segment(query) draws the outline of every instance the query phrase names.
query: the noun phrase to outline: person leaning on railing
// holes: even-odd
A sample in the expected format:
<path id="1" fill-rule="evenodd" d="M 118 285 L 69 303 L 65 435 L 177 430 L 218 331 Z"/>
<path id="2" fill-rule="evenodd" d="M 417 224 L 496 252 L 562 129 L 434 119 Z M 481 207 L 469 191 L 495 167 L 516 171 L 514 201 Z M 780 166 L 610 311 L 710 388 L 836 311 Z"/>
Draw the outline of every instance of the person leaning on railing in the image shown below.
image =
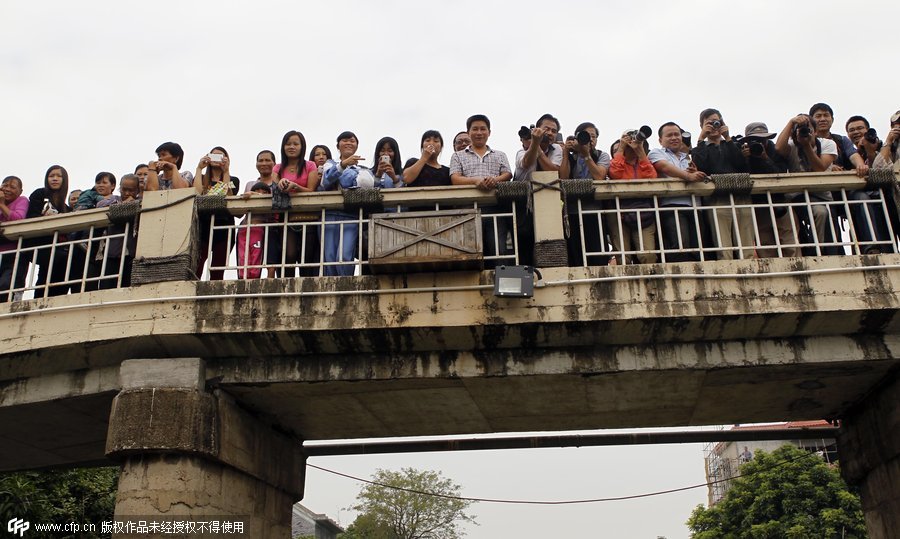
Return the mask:
<path id="1" fill-rule="evenodd" d="M 326 163 L 323 179 L 318 189 L 323 191 L 374 186 L 374 176 L 368 168 L 358 163 L 366 159 L 356 153 L 360 143 L 353 132 L 345 131 L 338 135 L 337 140 L 338 160 Z M 359 227 L 358 222 L 345 222 L 334 224 L 325 224 L 323 235 L 323 249 L 325 262 L 353 262 L 358 253 Z M 325 222 L 356 221 L 360 215 L 342 210 L 326 210 L 325 215 Z M 352 276 L 355 268 L 351 263 L 343 265 L 329 265 L 324 267 L 324 274 L 328 276 Z"/>
<path id="2" fill-rule="evenodd" d="M 626 210 L 652 208 L 652 200 L 644 198 L 624 198 L 619 200 L 620 213 L 607 213 L 607 221 L 612 242 L 616 251 L 622 252 L 623 263 L 629 263 L 630 255 L 624 253 L 631 251 L 640 251 L 635 255 L 640 264 L 651 264 L 657 262 L 656 247 L 656 221 L 652 211 L 647 212 Z M 623 134 L 610 165 L 609 176 L 611 180 L 644 179 L 652 179 L 658 177 L 654 167 L 647 157 L 649 146 L 646 140 L 638 140 L 632 130 Z M 616 264 L 615 258 L 610 260 L 610 264 Z"/>
<path id="3" fill-rule="evenodd" d="M 799 114 L 788 121 L 776 140 L 776 150 L 788 163 L 789 171 L 793 173 L 810 172 L 823 172 L 830 169 L 838 154 L 835 141 L 817 137 L 815 123 L 808 114 Z M 832 193 L 828 191 L 809 191 L 810 208 L 796 207 L 795 212 L 798 218 L 805 223 L 801 233 L 808 229 L 807 238 L 800 238 L 807 243 L 812 243 L 815 238 L 819 243 L 833 241 L 829 223 L 830 212 L 827 206 L 815 203 L 815 201 L 829 202 L 833 200 Z M 786 195 L 789 201 L 805 200 L 803 193 L 791 193 Z M 822 254 L 839 254 L 829 249 L 822 248 Z"/>
<path id="4" fill-rule="evenodd" d="M 33 260 L 29 251 L 27 255 L 27 260 L 20 260 L 20 264 L 34 261 L 37 265 L 37 279 L 34 285 L 38 288 L 50 285 L 46 295 L 52 296 L 65 295 L 68 289 L 67 285 L 52 285 L 65 279 L 68 251 L 68 246 L 57 246 L 54 250 L 50 247 L 54 241 L 54 235 L 49 235 L 30 239 L 25 242 L 25 247 L 39 247 Z M 45 172 L 44 185 L 30 194 L 27 218 L 55 215 L 59 213 L 66 213 L 70 211 L 66 203 L 66 196 L 68 192 L 68 173 L 64 167 L 57 165 L 53 165 Z M 65 234 L 57 234 L 57 242 L 62 242 L 66 240 Z M 39 297 L 44 296 L 44 290 L 38 290 L 35 295 Z"/>
<path id="5" fill-rule="evenodd" d="M 281 162 L 272 169 L 278 178 L 275 188 L 290 194 L 312 192 L 316 191 L 322 179 L 319 168 L 313 159 L 305 159 L 307 143 L 302 131 L 292 130 L 284 134 L 280 145 Z M 285 234 L 284 264 L 294 264 L 298 263 L 315 264 L 319 261 L 319 243 L 317 234 L 312 226 L 302 224 L 303 221 L 317 221 L 319 217 L 316 213 L 306 212 L 289 212 L 285 217 L 296 224 L 283 229 Z M 301 276 L 315 276 L 318 272 L 314 267 L 300 267 L 297 272 Z M 284 277 L 293 277 L 296 271 L 293 267 L 284 267 Z M 274 249 L 278 255 L 277 264 L 281 264 L 281 249 Z M 270 246 L 274 244 L 270 237 Z M 305 252 L 305 257 L 300 256 Z"/>
<path id="6" fill-rule="evenodd" d="M 576 127 L 573 135 L 567 137 L 563 148 L 564 156 L 559 169 L 559 177 L 565 179 L 577 179 L 599 181 L 606 180 L 612 158 L 608 153 L 597 148 L 599 131 L 593 122 L 583 122 Z M 606 265 L 609 259 L 597 260 L 585 255 L 582 251 L 582 236 L 584 245 L 584 251 L 588 253 L 599 253 L 607 250 L 604 228 L 600 223 L 600 215 L 593 213 L 584 213 L 579 217 L 579 209 L 591 211 L 603 209 L 602 202 L 595 200 L 570 200 L 567 205 L 570 234 L 567 240 L 569 265 L 575 267 L 585 265 Z"/>
<path id="7" fill-rule="evenodd" d="M 235 240 L 229 229 L 234 226 L 234 218 L 225 213 L 216 212 L 211 220 L 207 215 L 199 220 L 200 250 L 195 273 L 200 278 L 211 251 L 210 270 L 210 280 L 222 280 L 224 276 L 224 269 L 212 269 L 224 267 L 227 262 L 231 244 Z M 200 159 L 195 173 L 193 185 L 198 195 L 234 195 L 239 191 L 240 179 L 230 174 L 230 159 L 226 150 L 220 146 L 216 146 Z"/>
<path id="8" fill-rule="evenodd" d="M 873 162 L 873 168 L 881 169 L 892 168 L 896 168 L 896 164 L 900 161 L 900 111 L 896 111 L 892 116 L 890 122 L 891 128 L 887 136 L 881 149 Z"/>
<path id="9" fill-rule="evenodd" d="M 890 242 L 891 238 L 887 223 L 887 218 L 881 201 L 883 197 L 882 189 L 877 188 L 868 188 L 851 191 L 848 196 L 852 203 L 849 209 L 857 239 L 860 243 L 860 253 L 865 254 L 876 254 L 893 251 Z M 858 154 L 870 168 L 874 168 L 874 162 L 884 143 L 879 139 L 875 130 L 870 128 L 868 120 L 864 116 L 854 115 L 847 120 L 845 127 L 847 133 Z M 868 242 L 886 242 L 882 245 L 875 245 Z"/>
<path id="10" fill-rule="evenodd" d="M 693 205 L 693 196 L 662 197 L 659 203 L 660 207 L 669 209 L 661 211 L 660 219 L 662 230 L 660 234 L 666 253 L 666 262 L 700 261 L 697 227 Z M 657 130 L 661 148 L 651 150 L 648 157 L 660 177 L 678 179 L 688 183 L 699 182 L 707 179 L 707 175 L 697 169 L 690 160 L 688 154 L 682 151 L 684 131 L 675 122 L 666 122 Z"/>
<path id="11" fill-rule="evenodd" d="M 81 281 L 83 277 L 94 278 L 99 277 L 101 269 L 102 260 L 98 262 L 97 258 L 100 242 L 96 239 L 103 235 L 102 229 L 95 229 L 93 235 L 94 241 L 81 241 L 70 246 L 71 256 L 67 279 L 74 282 L 68 286 L 72 293 L 78 293 L 82 292 Z M 116 178 L 111 172 L 101 172 L 96 175 L 94 187 L 83 191 L 79 197 L 74 207 L 75 212 L 97 208 L 102 202 L 117 198 L 114 194 L 116 183 Z M 68 240 L 90 240 L 93 234 L 88 230 L 79 230 L 68 235 Z M 84 291 L 93 291 L 98 289 L 98 284 L 95 280 L 85 282 Z"/>
<path id="12" fill-rule="evenodd" d="M 104 279 L 100 281 L 99 289 L 111 289 L 117 286 L 116 276 L 121 275 L 121 287 L 130 287 L 132 264 L 136 250 L 137 236 L 136 221 L 130 224 L 110 224 L 106 229 L 105 236 L 113 236 L 127 234 L 124 239 L 115 237 L 107 239 L 102 252 L 98 254 L 96 261 L 102 266 L 105 257 L 105 265 L 102 272 Z M 140 199 L 141 194 L 140 179 L 136 174 L 125 174 L 120 181 L 120 196 L 113 195 L 100 200 L 97 204 L 96 208 L 103 208 Z"/>
<path id="13" fill-rule="evenodd" d="M 751 196 L 753 203 L 759 206 L 755 208 L 759 246 L 757 250 L 758 257 L 778 257 L 777 244 L 782 245 L 781 255 L 787 257 L 800 256 L 799 247 L 784 247 L 788 245 L 796 245 L 798 241 L 791 212 L 787 206 L 779 205 L 787 202 L 784 194 L 773 194 L 759 193 Z M 772 140 L 777 134 L 768 132 L 767 124 L 760 122 L 752 122 L 745 127 L 743 138 L 737 143 L 747 161 L 750 174 L 774 174 L 788 172 L 788 164 L 777 151 Z M 769 207 L 769 196 L 772 200 L 772 208 Z M 776 232 L 778 236 L 778 244 L 775 239 Z"/>
<path id="14" fill-rule="evenodd" d="M 16 268 L 17 249 L 17 241 L 0 241 L 0 303 L 6 302 L 10 297 L 10 288 L 13 283 L 17 289 L 23 287 L 27 271 L 27 261 L 23 259 L 18 263 L 20 267 Z M 15 176 L 7 176 L 0 185 L 0 224 L 25 218 L 27 214 L 29 203 L 28 199 L 22 195 L 22 180 Z M 16 274 L 14 280 L 13 273 L 15 268 Z"/>
<path id="15" fill-rule="evenodd" d="M 486 116 L 479 113 L 468 118 L 466 122 L 468 134 L 471 142 L 469 146 L 452 154 L 450 167 L 451 181 L 454 185 L 472 185 L 484 191 L 494 191 L 499 183 L 512 180 L 512 172 L 505 152 L 494 150 L 487 145 L 491 132 L 490 119 Z M 495 238 L 494 218 L 482 219 L 483 235 L 483 250 L 486 256 L 505 255 L 510 254 L 506 247 L 507 239 L 503 233 L 504 228 L 510 229 L 508 218 L 501 218 L 497 231 L 499 238 L 499 246 Z M 495 207 L 482 209 L 483 216 L 502 212 Z M 487 262 L 486 267 L 491 267 L 495 264 Z"/>
<path id="16" fill-rule="evenodd" d="M 718 260 L 734 260 L 734 248 L 739 242 L 742 247 L 742 259 L 755 258 L 754 234 L 751 208 L 747 207 L 731 209 L 732 201 L 736 205 L 749 205 L 751 200 L 749 195 L 738 195 L 720 194 L 707 197 L 703 201 L 709 206 L 725 207 L 707 212 L 707 220 L 709 233 L 722 250 L 717 253 Z M 748 165 L 741 151 L 732 140 L 729 128 L 718 110 L 709 107 L 700 113 L 700 122 L 701 128 L 696 147 L 691 150 L 692 159 L 698 170 L 709 175 L 743 173 L 748 172 Z"/>

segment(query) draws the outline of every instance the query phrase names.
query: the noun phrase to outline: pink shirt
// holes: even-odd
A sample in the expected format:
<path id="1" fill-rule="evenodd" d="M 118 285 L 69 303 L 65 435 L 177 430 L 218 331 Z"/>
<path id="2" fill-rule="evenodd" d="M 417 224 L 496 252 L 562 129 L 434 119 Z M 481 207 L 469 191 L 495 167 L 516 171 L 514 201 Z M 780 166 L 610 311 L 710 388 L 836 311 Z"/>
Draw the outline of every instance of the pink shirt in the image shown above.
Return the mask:
<path id="1" fill-rule="evenodd" d="M 24 219 L 27 213 L 29 205 L 29 198 L 22 196 L 20 196 L 12 202 L 7 205 L 11 213 L 8 217 L 2 212 L 0 212 L 0 223 L 17 220 Z M 0 252 L 14 249 L 18 242 L 0 242 Z"/>
<path id="2" fill-rule="evenodd" d="M 286 172 L 280 177 L 284 178 L 305 188 L 308 188 L 308 179 L 310 173 L 317 170 L 315 163 L 311 160 L 307 160 L 304 170 L 302 170 L 300 175 L 289 173 L 291 172 Z M 280 164 L 276 164 L 272 170 L 277 177 L 280 170 Z"/>

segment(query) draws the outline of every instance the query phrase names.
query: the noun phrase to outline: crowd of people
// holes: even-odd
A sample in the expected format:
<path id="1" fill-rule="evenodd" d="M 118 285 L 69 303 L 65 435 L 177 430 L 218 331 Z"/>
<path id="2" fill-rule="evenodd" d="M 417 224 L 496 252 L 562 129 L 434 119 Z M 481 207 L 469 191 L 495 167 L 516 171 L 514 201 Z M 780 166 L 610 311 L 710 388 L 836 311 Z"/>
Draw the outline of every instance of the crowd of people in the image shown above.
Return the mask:
<path id="1" fill-rule="evenodd" d="M 370 162 L 360 155 L 358 137 L 348 130 L 337 135 L 333 153 L 327 144 L 309 148 L 301 131 L 284 133 L 278 153 L 265 149 L 256 155 L 257 178 L 243 185 L 231 174 L 228 150 L 217 145 L 199 159 L 193 171 L 183 169 L 185 154 L 178 143 L 166 142 L 155 149 L 157 159 L 137 166 L 118 180 L 111 172 L 99 172 L 92 188 L 70 191 L 67 169 L 56 164 L 47 169 L 43 186 L 25 198 L 21 178 L 7 175 L 0 186 L 0 223 L 138 201 L 146 191 L 192 188 L 199 194 L 263 196 L 366 187 L 386 189 L 419 186 L 469 185 L 488 191 L 507 181 L 529 181 L 535 171 L 555 171 L 562 178 L 619 181 L 633 179 L 668 178 L 681 182 L 701 182 L 717 174 L 850 171 L 864 178 L 871 169 L 892 168 L 900 157 L 900 110 L 890 117 L 890 129 L 883 140 L 863 116 L 851 116 L 845 121 L 846 136 L 832 132 L 835 113 L 826 103 L 817 103 L 806 113 L 790 118 L 780 130 L 772 131 L 762 122 L 750 123 L 736 136 L 717 109 L 701 111 L 697 139 L 675 122 L 664 122 L 656 131 L 660 147 L 650 150 L 651 127 L 626 131 L 606 151 L 598 146 L 599 129 L 591 122 L 580 123 L 571 135 L 564 138 L 559 121 L 549 113 L 518 132 L 521 144 L 512 167 L 505 153 L 490 147 L 491 121 L 481 114 L 468 117 L 465 130 L 454 135 L 449 166 L 440 163 L 445 139 L 435 129 L 423 132 L 417 156 L 403 162 L 397 140 L 386 136 L 377 142 Z M 894 249 L 889 224 L 897 216 L 884 213 L 881 190 L 873 188 L 849 192 L 851 216 L 839 213 L 831 191 L 774 195 L 719 194 L 708 197 L 676 196 L 658 199 L 624 198 L 616 202 L 592 200 L 580 202 L 588 217 L 575 219 L 568 238 L 571 265 L 586 263 L 585 253 L 617 252 L 621 255 L 590 260 L 590 264 L 655 263 L 661 249 L 672 252 L 665 261 L 698 261 L 703 248 L 714 245 L 717 259 L 775 256 L 798 256 L 804 241 L 834 242 L 837 221 L 850 218 L 865 255 Z M 323 275 L 352 275 L 357 251 L 359 237 L 358 214 L 327 209 L 322 227 L 302 223 L 319 220 L 319 215 L 302 212 L 250 215 L 248 225 L 231 234 L 234 219 L 222 213 L 200 223 L 199 277 L 208 260 L 211 280 L 222 280 L 230 251 L 236 243 L 240 278 L 260 278 L 264 266 L 270 276 L 319 275 L 320 254 Z M 87 289 L 85 275 L 96 289 L 129 284 L 138 228 L 127 225 L 109 225 L 106 243 L 74 234 L 57 234 L 55 241 L 64 245 L 51 249 L 53 236 L 26 240 L 27 260 L 18 259 L 18 242 L 0 238 L 0 302 L 23 290 L 29 265 L 34 266 L 35 288 L 46 287 L 50 296 Z M 513 226 L 504 219 L 484 219 L 484 253 L 508 254 Z M 784 203 L 777 211 L 753 213 L 752 203 Z M 519 240 L 529 237 L 530 219 L 518 219 Z M 789 203 L 807 197 L 814 203 L 799 212 Z M 509 211 L 501 205 L 483 210 L 485 214 Z M 284 227 L 264 226 L 287 219 Z"/>

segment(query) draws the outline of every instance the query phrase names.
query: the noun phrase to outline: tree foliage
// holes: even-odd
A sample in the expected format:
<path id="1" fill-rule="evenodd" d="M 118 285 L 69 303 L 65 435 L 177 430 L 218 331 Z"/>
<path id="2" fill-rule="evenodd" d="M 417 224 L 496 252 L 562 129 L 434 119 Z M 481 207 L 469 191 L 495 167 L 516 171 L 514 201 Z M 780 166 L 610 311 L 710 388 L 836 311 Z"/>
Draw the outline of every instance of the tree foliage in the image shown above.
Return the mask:
<path id="1" fill-rule="evenodd" d="M 475 522 L 475 517 L 466 512 L 474 502 L 419 493 L 424 492 L 446 496 L 459 496 L 461 487 L 438 472 L 405 468 L 400 471 L 377 470 L 372 479 L 378 485 L 366 484 L 357 496 L 357 504 L 351 508 L 361 513 L 354 522 L 340 538 L 345 539 L 454 539 L 465 535 L 459 526 L 466 522 Z M 407 490 L 400 490 L 390 487 L 400 487 Z"/>
<path id="2" fill-rule="evenodd" d="M 864 519 L 858 495 L 850 491 L 840 476 L 838 469 L 812 454 L 788 443 L 771 453 L 757 451 L 752 461 L 740 466 L 741 476 L 733 481 L 723 500 L 709 509 L 700 505 L 695 508 L 687 523 L 694 539 L 745 538 L 760 539 L 843 538 L 850 539 L 867 537 Z"/>
<path id="3" fill-rule="evenodd" d="M 0 475 L 0 522 L 5 523 L 14 518 L 20 518 L 33 523 L 94 523 L 99 527 L 102 521 L 112 521 L 115 505 L 115 498 L 119 473 L 119 468 L 95 468 L 87 469 L 51 470 L 36 472 L 20 472 Z M 29 531 L 35 537 L 40 537 L 33 531 Z"/>

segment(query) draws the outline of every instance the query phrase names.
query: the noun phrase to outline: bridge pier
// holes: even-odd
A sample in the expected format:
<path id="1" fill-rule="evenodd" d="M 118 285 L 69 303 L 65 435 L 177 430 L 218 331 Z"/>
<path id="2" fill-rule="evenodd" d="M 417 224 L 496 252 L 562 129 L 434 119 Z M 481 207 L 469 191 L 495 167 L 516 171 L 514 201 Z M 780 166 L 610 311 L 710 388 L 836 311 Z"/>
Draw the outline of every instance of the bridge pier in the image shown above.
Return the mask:
<path id="1" fill-rule="evenodd" d="M 862 402 L 842 417 L 838 441 L 838 448 L 841 461 L 841 471 L 847 482 L 858 486 L 870 539 L 900 539 L 900 376 L 895 375 L 892 381 L 876 389 Z"/>
<path id="2" fill-rule="evenodd" d="M 204 362 L 198 358 L 128 360 L 122 363 L 120 373 L 122 389 L 113 401 L 106 447 L 107 456 L 122 462 L 115 509 L 116 521 L 176 521 L 241 523 L 246 537 L 273 538 L 290 537 L 292 504 L 303 498 L 306 458 L 299 440 L 278 431 L 241 408 L 226 394 L 218 390 L 206 391 Z M 127 532 L 113 537 L 130 537 Z"/>

